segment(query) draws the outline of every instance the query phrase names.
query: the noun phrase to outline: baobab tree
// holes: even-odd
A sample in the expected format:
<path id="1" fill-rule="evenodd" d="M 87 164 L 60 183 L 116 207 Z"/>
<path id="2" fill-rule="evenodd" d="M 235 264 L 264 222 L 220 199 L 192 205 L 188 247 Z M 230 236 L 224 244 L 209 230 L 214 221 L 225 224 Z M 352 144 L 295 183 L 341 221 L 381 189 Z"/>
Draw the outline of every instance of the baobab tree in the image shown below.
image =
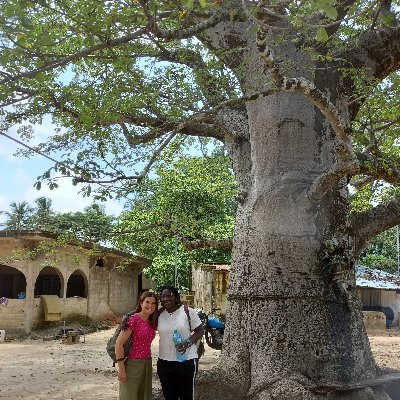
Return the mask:
<path id="1" fill-rule="evenodd" d="M 400 28 L 397 21 L 398 1 L 318 0 L 314 1 L 248 0 L 146 0 L 113 2 L 88 0 L 32 1 L 10 0 L 0 6 L 2 39 L 1 96 L 3 107 L 3 131 L 18 123 L 22 137 L 29 137 L 29 123 L 36 123 L 49 112 L 60 129 L 34 150 L 46 155 L 62 150 L 63 159 L 41 177 L 53 187 L 61 176 L 69 176 L 102 198 L 113 193 L 125 194 L 144 177 L 158 157 L 191 142 L 193 137 L 221 141 L 230 153 L 239 191 L 224 349 L 213 373 L 217 383 L 200 386 L 199 398 L 276 399 L 388 399 L 377 382 L 378 376 L 362 320 L 361 307 L 355 289 L 354 264 L 367 239 L 400 222 L 399 203 L 395 188 L 399 181 L 398 134 L 398 98 L 400 55 Z M 350 205 L 348 183 L 366 193 L 383 181 L 393 190 L 373 206 L 355 214 Z"/>

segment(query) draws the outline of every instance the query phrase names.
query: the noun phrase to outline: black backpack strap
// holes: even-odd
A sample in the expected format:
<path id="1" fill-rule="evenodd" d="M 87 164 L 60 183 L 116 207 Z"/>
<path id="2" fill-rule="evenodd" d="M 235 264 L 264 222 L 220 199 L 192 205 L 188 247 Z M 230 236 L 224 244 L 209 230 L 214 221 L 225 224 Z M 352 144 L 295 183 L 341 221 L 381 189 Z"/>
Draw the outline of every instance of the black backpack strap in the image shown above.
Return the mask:
<path id="1" fill-rule="evenodd" d="M 189 327 L 189 328 L 192 333 L 191 323 L 191 319 L 189 311 L 188 305 L 185 304 L 184 306 L 184 310 L 186 314 L 188 319 Z"/>

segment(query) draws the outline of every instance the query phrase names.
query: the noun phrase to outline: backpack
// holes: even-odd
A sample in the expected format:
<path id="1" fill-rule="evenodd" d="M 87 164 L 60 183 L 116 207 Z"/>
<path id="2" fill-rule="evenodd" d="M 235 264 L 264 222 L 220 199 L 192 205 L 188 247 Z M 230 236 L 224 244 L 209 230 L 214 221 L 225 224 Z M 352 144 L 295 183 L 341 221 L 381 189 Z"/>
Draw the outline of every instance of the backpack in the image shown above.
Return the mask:
<path id="1" fill-rule="evenodd" d="M 106 347 L 107 352 L 113 361 L 113 366 L 114 368 L 116 364 L 116 360 L 115 347 L 117 339 L 122 329 L 122 322 L 121 322 L 115 331 L 113 335 L 108 341 Z M 132 349 L 133 335 L 134 331 L 132 333 L 124 344 L 124 362 L 127 362 L 126 361 L 129 356 Z M 136 313 L 134 311 L 127 314 L 123 317 L 129 318 L 128 319 Z"/>

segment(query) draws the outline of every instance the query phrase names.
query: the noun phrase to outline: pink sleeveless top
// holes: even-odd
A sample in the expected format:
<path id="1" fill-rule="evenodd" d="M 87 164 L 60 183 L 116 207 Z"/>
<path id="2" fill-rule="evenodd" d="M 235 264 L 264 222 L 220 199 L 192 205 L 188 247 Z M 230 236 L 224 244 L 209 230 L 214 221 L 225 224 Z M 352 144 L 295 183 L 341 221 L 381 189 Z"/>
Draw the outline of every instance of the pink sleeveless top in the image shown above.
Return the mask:
<path id="1" fill-rule="evenodd" d="M 138 359 L 143 359 L 151 357 L 151 344 L 155 336 L 155 329 L 153 329 L 148 321 L 144 321 L 140 318 L 138 314 L 134 314 L 133 316 L 129 318 L 129 328 L 133 333 L 133 341 L 132 350 L 130 354 L 129 358 Z"/>

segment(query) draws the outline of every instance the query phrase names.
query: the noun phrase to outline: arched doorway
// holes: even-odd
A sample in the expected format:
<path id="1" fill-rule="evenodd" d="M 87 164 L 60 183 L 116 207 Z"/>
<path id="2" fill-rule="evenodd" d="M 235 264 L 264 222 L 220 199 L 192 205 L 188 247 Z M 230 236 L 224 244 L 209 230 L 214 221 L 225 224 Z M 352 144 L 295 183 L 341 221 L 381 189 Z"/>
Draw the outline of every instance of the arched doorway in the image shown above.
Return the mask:
<path id="1" fill-rule="evenodd" d="M 87 298 L 87 279 L 85 275 L 79 270 L 75 270 L 71 275 L 68 280 L 67 287 L 66 297 L 73 297 L 75 296 Z"/>
<path id="2" fill-rule="evenodd" d="M 57 269 L 53 267 L 48 266 L 43 268 L 37 278 L 35 284 L 34 296 L 37 297 L 41 295 L 57 295 L 61 298 L 63 297 L 64 281 L 61 273 Z"/>
<path id="3" fill-rule="evenodd" d="M 15 268 L 3 265 L 0 265 L 0 297 L 5 297 L 11 299 L 25 298 L 26 288 L 27 284 L 25 275 L 20 271 Z"/>

